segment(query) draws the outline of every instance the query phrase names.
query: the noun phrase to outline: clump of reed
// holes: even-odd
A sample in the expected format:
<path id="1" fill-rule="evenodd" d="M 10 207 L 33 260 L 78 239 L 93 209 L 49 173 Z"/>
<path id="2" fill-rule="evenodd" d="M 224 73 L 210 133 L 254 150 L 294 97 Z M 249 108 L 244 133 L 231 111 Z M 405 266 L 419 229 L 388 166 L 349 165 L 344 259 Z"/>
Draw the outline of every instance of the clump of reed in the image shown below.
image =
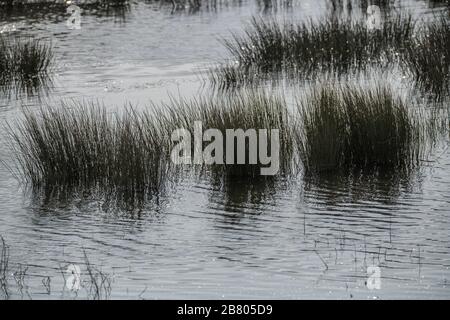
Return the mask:
<path id="1" fill-rule="evenodd" d="M 306 172 L 318 172 L 330 170 L 364 169 L 371 168 L 407 170 L 416 167 L 419 163 L 425 147 L 425 126 L 421 121 L 421 115 L 399 98 L 395 97 L 391 89 L 381 85 L 369 89 L 356 87 L 332 85 L 324 85 L 313 89 L 304 101 L 299 101 L 299 128 L 297 136 L 300 156 Z"/>
<path id="2" fill-rule="evenodd" d="M 7 86 L 15 85 L 19 87 L 27 87 L 34 88 L 45 82 L 49 75 L 53 59 L 53 52 L 51 46 L 39 40 L 13 40 L 0 34 L 0 86 Z"/>
<path id="3" fill-rule="evenodd" d="M 293 156 L 292 134 L 286 105 L 282 98 L 272 97 L 266 94 L 248 93 L 241 93 L 232 96 L 203 98 L 194 101 L 176 100 L 159 108 L 153 106 L 152 111 L 137 112 L 132 108 L 128 108 L 118 116 L 106 112 L 105 108 L 94 104 L 63 104 L 59 108 L 45 107 L 36 112 L 25 110 L 22 121 L 13 126 L 9 125 L 11 149 L 16 156 L 15 160 L 17 167 L 12 169 L 29 185 L 37 190 L 41 187 L 64 186 L 74 190 L 87 187 L 93 190 L 103 191 L 111 199 L 116 195 L 129 199 L 141 199 L 141 197 L 131 197 L 130 194 L 149 194 L 156 193 L 163 188 L 169 173 L 177 176 L 177 171 L 170 162 L 171 152 L 175 144 L 171 139 L 172 131 L 183 128 L 189 131 L 194 138 L 194 121 L 202 121 L 203 130 L 218 129 L 223 135 L 224 163 L 200 167 L 221 175 L 234 175 L 248 177 L 260 175 L 260 168 L 269 165 L 249 162 L 249 138 L 245 139 L 245 164 L 237 164 L 238 144 L 234 144 L 234 164 L 226 163 L 226 129 L 255 130 L 258 144 L 260 140 L 259 129 L 267 129 L 267 155 L 271 156 L 271 129 L 279 129 L 279 145 L 280 171 L 287 171 Z M 202 151 L 210 142 L 201 141 Z"/>
<path id="4" fill-rule="evenodd" d="M 229 95 L 221 95 L 210 98 L 202 98 L 190 101 L 180 100 L 164 105 L 162 112 L 159 116 L 171 131 L 178 128 L 185 128 L 194 135 L 194 121 L 202 121 L 203 131 L 211 128 L 220 130 L 223 137 L 223 164 L 215 164 L 208 166 L 208 171 L 217 176 L 224 176 L 255 177 L 261 175 L 260 168 L 267 166 L 260 163 L 259 158 L 256 164 L 249 164 L 249 147 L 250 139 L 245 140 L 245 151 L 246 157 L 245 164 L 237 164 L 237 144 L 234 145 L 234 164 L 226 164 L 227 149 L 226 144 L 226 129 L 255 130 L 257 135 L 260 129 L 267 129 L 267 154 L 270 155 L 272 137 L 270 133 L 271 128 L 279 130 L 279 151 L 280 173 L 289 173 L 293 168 L 293 151 L 291 123 L 287 106 L 283 98 L 279 96 L 272 96 L 266 93 L 251 91 L 239 91 Z M 211 142 L 202 142 L 202 150 Z M 257 136 L 257 142 L 259 145 L 261 136 Z M 199 168 L 205 169 L 204 165 Z"/>
<path id="5" fill-rule="evenodd" d="M 167 168 L 164 156 L 168 151 L 164 150 L 162 131 L 155 119 L 147 113 L 138 113 L 129 107 L 124 113 L 114 115 L 107 112 L 105 108 L 96 104 L 72 104 L 62 104 L 58 109 L 49 107 L 41 108 L 38 112 L 24 111 L 24 119 L 14 129 L 10 127 L 12 148 L 17 158 L 17 169 L 24 182 L 36 189 L 52 186 L 68 186 L 74 188 L 86 188 L 99 189 L 104 192 L 118 192 L 122 194 L 126 190 L 127 195 L 136 193 L 141 194 L 156 192 L 162 187 Z"/>
<path id="6" fill-rule="evenodd" d="M 351 68 L 362 69 L 372 63 L 380 63 L 383 59 L 388 60 L 392 58 L 390 52 L 394 50 L 403 50 L 411 41 L 415 23 L 410 15 L 398 15 L 382 22 L 380 29 L 372 30 L 365 21 L 359 21 L 353 22 L 349 19 L 341 19 L 331 16 L 325 20 L 316 22 L 311 21 L 298 24 L 253 18 L 251 25 L 245 32 L 244 36 L 234 35 L 231 40 L 223 40 L 231 56 L 232 65 L 224 66 L 225 70 L 215 69 L 216 76 L 211 79 L 216 84 L 222 82 L 228 85 L 243 79 L 252 79 L 251 75 L 256 70 L 264 74 L 268 74 L 281 71 L 290 72 L 297 76 L 307 76 L 313 73 L 326 71 L 339 73 L 348 72 Z"/>
<path id="7" fill-rule="evenodd" d="M 450 26 L 448 18 L 445 14 L 441 14 L 428 24 L 426 24 L 416 38 L 412 45 L 408 47 L 404 56 L 403 63 L 412 74 L 418 84 L 422 89 L 435 95 L 438 99 L 449 94 L 450 88 Z"/>

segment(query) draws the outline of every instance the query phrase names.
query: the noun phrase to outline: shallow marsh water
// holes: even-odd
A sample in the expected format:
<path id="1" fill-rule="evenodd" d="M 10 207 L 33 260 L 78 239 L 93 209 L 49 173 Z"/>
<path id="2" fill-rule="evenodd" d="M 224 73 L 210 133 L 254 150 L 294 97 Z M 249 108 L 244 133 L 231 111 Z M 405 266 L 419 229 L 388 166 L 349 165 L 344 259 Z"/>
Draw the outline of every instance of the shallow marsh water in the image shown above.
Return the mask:
<path id="1" fill-rule="evenodd" d="M 10 246 L 11 263 L 28 265 L 28 291 L 33 299 L 73 297 L 65 288 L 60 269 L 72 262 L 83 267 L 83 247 L 92 263 L 114 276 L 111 298 L 341 298 L 450 298 L 450 151 L 445 148 L 449 140 L 445 140 L 416 175 L 402 178 L 391 172 L 381 176 L 323 177 L 319 180 L 297 179 L 265 184 L 252 184 L 233 180 L 220 186 L 203 179 L 186 179 L 175 185 L 139 212 L 107 211 L 104 203 L 78 194 L 67 200 L 34 198 L 22 190 L 7 168 L 0 166 L 0 233 Z M 28 35 L 51 41 L 55 49 L 56 63 L 52 89 L 39 95 L 14 94 L 0 98 L 0 117 L 2 122 L 18 119 L 22 105 L 37 109 L 41 104 L 56 105 L 61 99 L 98 100 L 114 110 L 129 102 L 144 108 L 149 101 L 167 101 L 169 96 L 195 97 L 209 92 L 207 81 L 203 77 L 207 68 L 228 56 L 218 39 L 243 30 L 254 14 L 267 14 L 252 0 L 222 6 L 216 11 L 201 10 L 191 14 L 185 11 L 172 13 L 169 8 L 140 2 L 132 5 L 124 17 L 86 14 L 82 18 L 82 30 L 68 30 L 65 23 L 67 14 L 54 12 L 38 19 L 17 15 L 0 22 L 0 26 L 15 23 L 18 35 Z M 293 9 L 269 9 L 278 16 L 299 20 L 320 17 L 328 10 L 325 2 L 304 1 L 294 3 Z M 418 17 L 429 18 L 434 11 L 424 1 L 402 1 L 402 10 L 410 10 Z M 368 266 L 379 266 L 381 270 L 381 290 L 371 290 L 366 286 Z M 2 133 L 0 158 L 7 163 L 12 157 Z M 52 277 L 52 291 L 48 295 L 41 281 L 46 276 Z M 392 84 L 398 85 L 393 71 Z"/>

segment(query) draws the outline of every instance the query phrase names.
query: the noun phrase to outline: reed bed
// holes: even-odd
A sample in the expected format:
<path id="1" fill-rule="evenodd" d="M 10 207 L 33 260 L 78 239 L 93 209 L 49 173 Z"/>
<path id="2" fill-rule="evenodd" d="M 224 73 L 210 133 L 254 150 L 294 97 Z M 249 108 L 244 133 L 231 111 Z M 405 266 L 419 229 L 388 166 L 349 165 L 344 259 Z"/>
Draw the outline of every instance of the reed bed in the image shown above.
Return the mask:
<path id="1" fill-rule="evenodd" d="M 225 135 L 226 129 L 279 129 L 281 171 L 285 169 L 293 154 L 293 146 L 290 140 L 292 136 L 286 105 L 281 98 L 276 98 L 263 94 L 253 94 L 247 93 L 226 97 L 205 98 L 193 101 L 177 100 L 152 111 L 138 112 L 129 107 L 119 115 L 108 114 L 104 107 L 93 104 L 64 104 L 58 109 L 49 107 L 41 108 L 37 113 L 25 109 L 23 121 L 9 127 L 11 138 L 11 147 L 16 157 L 17 168 L 13 169 L 23 178 L 25 183 L 34 187 L 49 186 L 62 186 L 99 188 L 112 195 L 117 190 L 127 190 L 127 193 L 145 193 L 159 190 L 163 185 L 169 171 L 174 173 L 175 169 L 170 163 L 170 154 L 174 144 L 170 139 L 173 130 L 183 128 L 193 132 L 194 121 L 202 121 L 204 130 L 214 128 L 223 133 L 224 158 L 226 154 Z M 212 171 L 224 173 L 228 175 L 249 176 L 260 175 L 260 164 L 237 164 L 209 165 Z M 269 136 L 267 150 L 271 150 Z M 247 152 L 249 145 L 247 140 L 245 146 Z M 203 147 L 210 143 L 203 142 Z"/>
<path id="2" fill-rule="evenodd" d="M 372 30 L 368 27 L 366 21 L 359 21 L 353 22 L 349 19 L 341 19 L 331 16 L 323 21 L 315 22 L 311 21 L 298 24 L 253 18 L 251 25 L 242 36 L 234 34 L 231 40 L 224 40 L 224 44 L 230 53 L 232 64 L 222 66 L 212 71 L 211 79 L 214 84 L 226 87 L 234 86 L 243 80 L 250 81 L 255 78 L 254 74 L 259 72 L 262 76 L 281 71 L 297 76 L 305 77 L 318 72 L 328 72 L 343 73 L 353 69 L 360 70 L 373 63 L 388 62 L 394 58 L 391 53 L 401 51 L 411 43 L 415 23 L 410 15 L 398 15 L 383 22 L 380 29 Z"/>
<path id="3" fill-rule="evenodd" d="M 428 24 L 424 26 L 411 46 L 407 50 L 403 60 L 403 65 L 410 71 L 417 83 L 425 92 L 429 92 L 439 99 L 449 95 L 450 89 L 450 25 L 448 18 L 445 14 L 441 14 Z"/>
<path id="4" fill-rule="evenodd" d="M 406 170 L 418 166 L 425 149 L 426 141 L 426 126 L 421 120 L 421 116 L 417 110 L 408 105 L 399 98 L 395 97 L 391 89 L 381 85 L 369 89 L 345 86 L 333 86 L 326 85 L 314 88 L 305 101 L 301 101 L 298 108 L 300 122 L 297 136 L 300 156 L 306 172 L 334 171 L 344 169 L 365 169 L 370 168 Z"/>
<path id="5" fill-rule="evenodd" d="M 130 106 L 119 114 L 108 113 L 105 108 L 96 104 L 64 104 L 58 109 L 46 107 L 36 112 L 25 110 L 23 119 L 13 128 L 10 124 L 11 146 L 16 158 L 16 170 L 26 183 L 37 189 L 41 187 L 63 187 L 68 190 L 82 190 L 87 188 L 104 192 L 111 204 L 117 196 L 129 203 L 144 203 L 147 195 L 156 194 L 163 189 L 167 181 L 176 181 L 180 173 L 197 172 L 208 175 L 215 185 L 248 179 L 261 182 L 261 168 L 269 166 L 260 162 L 260 157 L 256 163 L 249 163 L 249 147 L 252 139 L 245 138 L 245 163 L 237 164 L 238 143 L 233 144 L 234 164 L 227 163 L 226 156 L 228 152 L 226 142 L 227 129 L 241 130 L 279 129 L 279 170 L 273 178 L 282 177 L 288 178 L 302 168 L 307 172 L 321 173 L 327 171 L 338 172 L 342 169 L 372 170 L 385 169 L 405 170 L 416 167 L 420 164 L 432 137 L 437 137 L 435 122 L 426 123 L 424 114 L 394 95 L 391 89 L 380 85 L 370 88 L 334 84 L 314 87 L 306 97 L 298 98 L 297 107 L 288 111 L 287 103 L 282 97 L 259 91 L 238 91 L 230 95 L 207 97 L 192 100 L 174 99 L 169 103 L 158 106 L 154 105 L 148 110 L 138 112 Z M 206 129 L 217 129 L 222 134 L 223 151 L 223 161 L 216 163 L 195 162 L 195 121 L 202 121 L 200 153 L 217 138 L 203 139 Z M 190 162 L 175 166 L 170 159 L 174 146 L 180 142 L 171 140 L 173 131 L 181 128 L 187 130 L 190 135 Z M 268 138 L 267 155 L 271 155 L 271 134 L 269 130 Z"/>
<path id="6" fill-rule="evenodd" d="M 153 117 L 143 113 L 139 114 L 130 109 L 120 115 L 108 114 L 105 109 L 97 104 L 63 104 L 60 109 L 48 108 L 41 108 L 39 112 L 25 111 L 23 121 L 14 129 L 10 129 L 12 146 L 17 156 L 18 171 L 24 178 L 24 182 L 34 187 L 62 186 L 100 188 L 100 190 L 111 192 L 125 190 L 127 194 L 146 193 L 159 190 L 166 174 L 165 150 L 160 128 Z"/>

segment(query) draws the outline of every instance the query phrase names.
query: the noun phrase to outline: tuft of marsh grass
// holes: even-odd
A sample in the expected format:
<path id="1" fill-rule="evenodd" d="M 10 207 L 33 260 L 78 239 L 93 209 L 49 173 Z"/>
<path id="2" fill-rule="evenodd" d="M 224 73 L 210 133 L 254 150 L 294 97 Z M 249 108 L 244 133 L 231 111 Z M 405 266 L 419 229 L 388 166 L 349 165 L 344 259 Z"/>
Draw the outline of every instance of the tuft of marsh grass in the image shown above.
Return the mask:
<path id="1" fill-rule="evenodd" d="M 370 64 L 392 59 L 390 51 L 403 50 L 411 41 L 415 23 L 410 15 L 397 15 L 383 22 L 380 29 L 372 30 L 367 26 L 366 21 L 358 21 L 354 22 L 349 19 L 341 19 L 331 16 L 322 21 L 315 22 L 311 21 L 298 24 L 253 18 L 251 25 L 242 36 L 234 34 L 231 40 L 224 40 L 225 45 L 230 53 L 233 64 L 219 68 L 213 72 L 217 75 L 212 77 L 213 83 L 224 82 L 228 87 L 238 80 L 247 79 L 252 79 L 252 74 L 256 71 L 265 74 L 282 71 L 289 72 L 296 76 L 306 76 L 323 71 L 340 73 L 347 72 L 352 68 L 362 69 Z"/>
<path id="2" fill-rule="evenodd" d="M 425 128 L 418 113 L 399 98 L 396 98 L 391 89 L 381 85 L 370 89 L 346 86 L 330 85 L 325 85 L 313 89 L 305 101 L 299 102 L 299 124 L 298 139 L 300 156 L 306 172 L 317 172 L 329 170 L 377 168 L 385 169 L 392 168 L 401 170 L 412 168 L 419 164 L 425 145 Z"/>
<path id="3" fill-rule="evenodd" d="M 167 152 L 161 136 L 161 130 L 155 119 L 147 113 L 137 113 L 129 107 L 122 115 L 106 113 L 105 108 L 95 104 L 74 104 L 63 104 L 60 109 L 50 108 L 42 108 L 37 112 L 24 111 L 24 120 L 14 129 L 10 128 L 12 147 L 17 157 L 18 170 L 26 183 L 35 188 L 53 186 L 67 186 L 75 188 L 84 187 L 99 188 L 104 191 L 122 193 L 126 190 L 127 195 L 151 193 L 160 189 L 166 173 L 166 164 L 164 157 Z"/>
<path id="4" fill-rule="evenodd" d="M 202 98 L 190 101 L 180 100 L 164 105 L 163 111 L 159 116 L 171 131 L 178 128 L 185 128 L 193 134 L 194 130 L 194 121 L 202 121 L 203 131 L 211 128 L 218 129 L 223 135 L 224 164 L 216 164 L 208 166 L 212 171 L 213 175 L 226 176 L 253 177 L 259 176 L 262 165 L 258 160 L 258 164 L 248 164 L 249 141 L 247 140 L 245 145 L 246 155 L 246 164 L 236 164 L 236 145 L 234 146 L 235 164 L 226 164 L 225 157 L 227 152 L 226 143 L 226 129 L 241 129 L 245 131 L 252 128 L 258 133 L 258 129 L 278 129 L 280 146 L 279 152 L 280 172 L 287 173 L 292 169 L 293 151 L 291 121 L 286 103 L 281 96 L 273 96 L 267 93 L 251 90 L 249 91 L 239 91 L 229 95 L 221 95 L 210 98 Z M 267 148 L 269 152 L 271 137 L 269 132 L 267 136 L 268 144 Z M 203 142 L 204 149 L 210 142 Z"/>
<path id="5" fill-rule="evenodd" d="M 410 71 L 414 77 L 417 83 L 422 89 L 435 95 L 438 99 L 448 95 L 450 91 L 450 25 L 448 18 L 445 14 L 441 14 L 428 24 L 425 25 L 411 46 L 407 47 L 406 53 L 404 56 L 403 63 Z"/>
<path id="6" fill-rule="evenodd" d="M 53 59 L 53 54 L 51 46 L 38 40 L 13 40 L 0 34 L 0 86 L 3 89 L 13 86 L 20 89 L 28 90 L 32 90 L 36 89 L 47 82 Z"/>

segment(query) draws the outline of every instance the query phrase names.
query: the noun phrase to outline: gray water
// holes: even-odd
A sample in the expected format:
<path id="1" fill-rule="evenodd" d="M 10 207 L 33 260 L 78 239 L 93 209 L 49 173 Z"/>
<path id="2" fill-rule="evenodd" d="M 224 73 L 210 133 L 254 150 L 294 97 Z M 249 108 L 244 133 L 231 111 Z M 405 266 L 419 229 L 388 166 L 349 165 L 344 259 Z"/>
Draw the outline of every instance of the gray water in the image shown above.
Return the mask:
<path id="1" fill-rule="evenodd" d="M 316 298 L 346 299 L 450 298 L 450 191 L 450 155 L 448 137 L 414 176 L 405 177 L 389 174 L 385 176 L 324 177 L 319 181 L 308 181 L 301 177 L 260 185 L 237 181 L 220 186 L 203 179 L 184 179 L 138 212 L 106 210 L 103 202 L 79 195 L 65 200 L 32 196 L 24 190 L 6 167 L 0 165 L 0 233 L 9 244 L 11 265 L 27 265 L 27 288 L 12 297 L 40 299 L 75 298 L 75 294 L 64 288 L 63 272 L 69 264 L 78 264 L 85 273 L 83 251 L 91 263 L 113 277 L 111 298 L 219 298 L 279 299 Z M 64 11 L 30 16 L 14 15 L 0 25 L 16 24 L 16 35 L 27 35 L 51 41 L 55 49 L 56 64 L 52 90 L 33 95 L 19 94 L 0 98 L 0 119 L 3 124 L 20 118 L 20 107 L 25 105 L 32 109 L 44 104 L 57 105 L 62 99 L 97 100 L 114 110 L 129 102 L 144 108 L 150 102 L 166 101 L 171 96 L 195 97 L 210 90 L 204 76 L 207 68 L 226 58 L 228 54 L 218 39 L 242 32 L 253 15 L 268 14 L 252 0 L 230 2 L 215 10 L 171 12 L 170 7 L 140 2 L 133 4 L 124 16 L 83 14 L 81 30 L 68 30 L 65 23 L 67 16 Z M 294 2 L 293 9 L 269 8 L 269 13 L 296 20 L 321 17 L 328 9 L 326 2 L 309 1 Z M 426 19 L 435 11 L 425 1 L 401 1 L 402 8 Z M 380 267 L 382 288 L 369 290 L 367 268 L 373 266 Z M 13 156 L 6 145 L 6 136 L 1 134 L 0 159 L 10 162 Z M 41 280 L 51 276 L 51 293 L 46 292 Z M 81 289 L 78 298 L 87 294 Z"/>

